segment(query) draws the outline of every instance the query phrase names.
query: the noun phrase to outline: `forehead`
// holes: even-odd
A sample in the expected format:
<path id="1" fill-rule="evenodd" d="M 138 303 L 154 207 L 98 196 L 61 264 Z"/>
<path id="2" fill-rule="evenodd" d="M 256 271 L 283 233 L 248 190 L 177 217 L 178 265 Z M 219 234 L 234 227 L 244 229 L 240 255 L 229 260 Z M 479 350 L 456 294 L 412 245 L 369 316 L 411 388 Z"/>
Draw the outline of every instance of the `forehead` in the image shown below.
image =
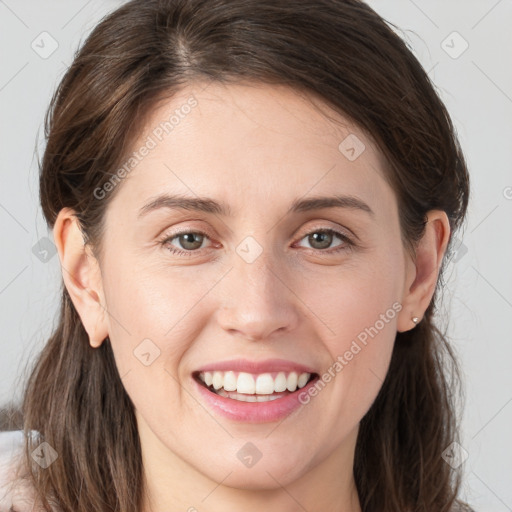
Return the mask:
<path id="1" fill-rule="evenodd" d="M 190 196 L 208 196 L 228 204 L 232 213 L 241 215 L 244 208 L 270 208 L 287 203 L 288 208 L 296 198 L 337 193 L 357 196 L 372 204 L 372 209 L 385 211 L 394 201 L 394 195 L 383 176 L 383 158 L 373 141 L 362 130 L 316 99 L 305 96 L 286 86 L 247 84 L 196 83 L 186 86 L 173 96 L 160 102 L 151 114 L 141 135 L 132 148 L 133 156 L 114 202 L 121 201 L 139 210 L 150 198 L 165 192 Z"/>

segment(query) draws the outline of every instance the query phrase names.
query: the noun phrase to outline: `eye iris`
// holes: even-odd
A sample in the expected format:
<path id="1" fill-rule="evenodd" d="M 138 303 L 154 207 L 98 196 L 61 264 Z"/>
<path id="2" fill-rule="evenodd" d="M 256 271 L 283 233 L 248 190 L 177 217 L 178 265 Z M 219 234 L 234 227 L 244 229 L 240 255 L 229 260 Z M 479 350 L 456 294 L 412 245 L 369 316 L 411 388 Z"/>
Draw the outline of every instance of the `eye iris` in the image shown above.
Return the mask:
<path id="1" fill-rule="evenodd" d="M 179 235 L 180 244 L 181 244 L 183 248 L 191 250 L 199 248 L 202 244 L 203 235 L 195 233 L 184 233 L 186 234 Z M 199 243 L 198 244 L 197 246 L 193 246 L 191 247 L 187 246 L 188 243 L 195 244 Z M 191 237 L 191 240 L 187 240 L 187 237 Z M 185 240 L 184 244 L 182 241 Z"/>
<path id="2" fill-rule="evenodd" d="M 323 248 L 328 248 L 332 241 L 332 234 L 327 232 L 318 232 L 311 235 L 309 235 L 309 240 L 310 244 L 313 240 L 316 244 L 320 238 L 321 246 L 322 247 L 317 247 L 312 243 L 311 245 L 316 248 L 322 249 Z M 327 242 L 325 245 L 325 240 L 327 240 Z M 323 244 L 322 246 L 322 242 L 324 242 Z"/>

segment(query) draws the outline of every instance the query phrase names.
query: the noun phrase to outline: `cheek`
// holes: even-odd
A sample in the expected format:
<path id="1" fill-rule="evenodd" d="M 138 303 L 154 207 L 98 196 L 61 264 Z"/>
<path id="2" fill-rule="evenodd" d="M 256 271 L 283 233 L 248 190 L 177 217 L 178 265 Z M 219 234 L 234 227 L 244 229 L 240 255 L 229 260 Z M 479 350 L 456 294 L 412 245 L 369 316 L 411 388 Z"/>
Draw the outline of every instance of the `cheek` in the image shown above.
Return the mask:
<path id="1" fill-rule="evenodd" d="M 205 321 L 202 305 L 206 291 L 214 287 L 219 278 L 218 271 L 195 273 L 190 268 L 144 268 L 141 260 L 130 263 L 116 262 L 115 266 L 110 265 L 105 273 L 105 294 L 109 317 L 109 331 L 116 364 L 126 390 L 138 410 L 144 410 L 145 404 L 166 403 L 170 408 L 179 406 L 183 396 L 178 380 L 180 364 L 195 340 L 200 337 Z M 132 272 L 132 268 L 139 268 L 139 272 Z"/>
<path id="2" fill-rule="evenodd" d="M 340 418 L 363 416 L 375 398 L 385 378 L 391 357 L 396 336 L 396 322 L 402 307 L 399 301 L 402 282 L 401 275 L 400 257 L 390 251 L 387 258 L 382 257 L 377 261 L 366 261 L 364 265 L 355 265 L 351 268 L 345 268 L 333 273 L 323 286 L 321 279 L 309 279 L 307 287 L 301 292 L 308 297 L 308 305 L 321 320 L 322 340 L 332 362 L 325 370 L 322 381 L 335 383 L 332 390 L 334 403 L 339 403 L 342 410 Z"/>
<path id="3" fill-rule="evenodd" d="M 374 261 L 370 258 L 334 269 L 328 273 L 317 272 L 308 276 L 302 283 L 301 296 L 307 297 L 307 304 L 322 324 L 321 332 L 325 334 L 323 338 L 333 358 L 350 349 L 352 340 L 358 339 L 364 343 L 365 339 L 370 339 L 383 334 L 382 338 L 394 338 L 398 313 L 401 308 L 399 301 L 403 280 L 399 255 L 389 254 L 387 258 L 381 257 L 380 252 L 379 257 L 375 256 Z"/>
<path id="4" fill-rule="evenodd" d="M 105 293 L 110 316 L 110 327 L 125 338 L 128 336 L 132 345 L 147 338 L 154 340 L 163 354 L 170 347 L 172 353 L 179 352 L 180 342 L 191 339 L 196 329 L 200 329 L 199 322 L 189 320 L 197 317 L 197 307 L 204 297 L 205 291 L 213 287 L 217 278 L 213 273 L 195 273 L 182 268 L 171 269 L 167 268 L 143 268 L 143 263 L 138 261 L 134 268 L 140 268 L 138 272 L 123 270 L 121 266 L 110 273 L 107 283 L 109 293 Z"/>

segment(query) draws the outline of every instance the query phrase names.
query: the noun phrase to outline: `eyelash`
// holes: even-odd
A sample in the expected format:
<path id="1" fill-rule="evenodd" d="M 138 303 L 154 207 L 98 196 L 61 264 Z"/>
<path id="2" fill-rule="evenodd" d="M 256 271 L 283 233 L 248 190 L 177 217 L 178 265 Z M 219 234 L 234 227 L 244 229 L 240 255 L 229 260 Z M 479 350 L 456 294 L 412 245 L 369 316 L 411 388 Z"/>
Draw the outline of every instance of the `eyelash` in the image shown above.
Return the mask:
<path id="1" fill-rule="evenodd" d="M 333 254 L 353 249 L 355 245 L 353 241 L 346 235 L 335 230 L 326 228 L 318 228 L 320 229 L 315 229 L 305 234 L 299 241 L 315 233 L 330 234 L 334 235 L 341 239 L 344 243 L 331 249 L 308 249 L 313 251 L 317 251 L 321 253 Z M 190 256 L 200 251 L 200 249 L 192 250 L 182 250 L 170 245 L 171 241 L 180 236 L 187 234 L 199 234 L 209 239 L 209 236 L 205 232 L 198 230 L 185 230 L 173 234 L 159 241 L 160 244 L 168 249 L 173 254 L 180 256 Z"/>

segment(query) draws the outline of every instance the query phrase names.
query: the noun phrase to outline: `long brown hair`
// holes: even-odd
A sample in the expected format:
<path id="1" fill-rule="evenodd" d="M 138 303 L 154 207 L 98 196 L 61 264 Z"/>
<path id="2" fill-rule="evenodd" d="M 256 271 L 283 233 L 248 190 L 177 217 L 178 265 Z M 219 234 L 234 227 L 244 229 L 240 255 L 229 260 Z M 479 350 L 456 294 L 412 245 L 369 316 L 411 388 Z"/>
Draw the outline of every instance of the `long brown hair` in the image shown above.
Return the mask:
<path id="1" fill-rule="evenodd" d="M 180 87 L 195 80 L 227 82 L 245 81 L 287 85 L 317 98 L 359 126 L 375 140 L 386 159 L 385 175 L 397 195 L 403 244 L 412 251 L 424 232 L 426 213 L 434 208 L 446 211 L 453 233 L 463 225 L 469 197 L 469 180 L 466 164 L 448 113 L 424 69 L 391 25 L 360 0 L 132 0 L 103 19 L 87 38 L 55 92 L 45 119 L 46 148 L 40 167 L 40 200 L 47 223 L 52 229 L 58 213 L 64 207 L 72 208 L 95 255 L 100 259 L 105 210 L 120 185 L 100 201 L 94 191 L 112 179 L 158 101 L 172 97 Z M 59 323 L 35 363 L 26 385 L 22 407 L 25 433 L 34 430 L 60 455 L 46 470 L 30 462 L 30 452 L 38 445 L 27 438 L 25 453 L 29 475 L 46 509 L 70 512 L 109 511 L 137 512 L 142 504 L 143 480 L 141 453 L 133 406 L 123 387 L 108 339 L 94 350 L 67 291 L 63 285 Z M 442 453 L 458 436 L 457 398 L 461 396 L 459 370 L 445 333 L 436 326 L 433 317 L 443 279 L 443 266 L 434 296 L 418 327 L 397 335 L 391 365 L 379 395 L 362 421 L 356 448 L 354 474 L 363 512 L 446 512 L 465 505 L 457 499 L 462 475 L 443 460 Z"/>

